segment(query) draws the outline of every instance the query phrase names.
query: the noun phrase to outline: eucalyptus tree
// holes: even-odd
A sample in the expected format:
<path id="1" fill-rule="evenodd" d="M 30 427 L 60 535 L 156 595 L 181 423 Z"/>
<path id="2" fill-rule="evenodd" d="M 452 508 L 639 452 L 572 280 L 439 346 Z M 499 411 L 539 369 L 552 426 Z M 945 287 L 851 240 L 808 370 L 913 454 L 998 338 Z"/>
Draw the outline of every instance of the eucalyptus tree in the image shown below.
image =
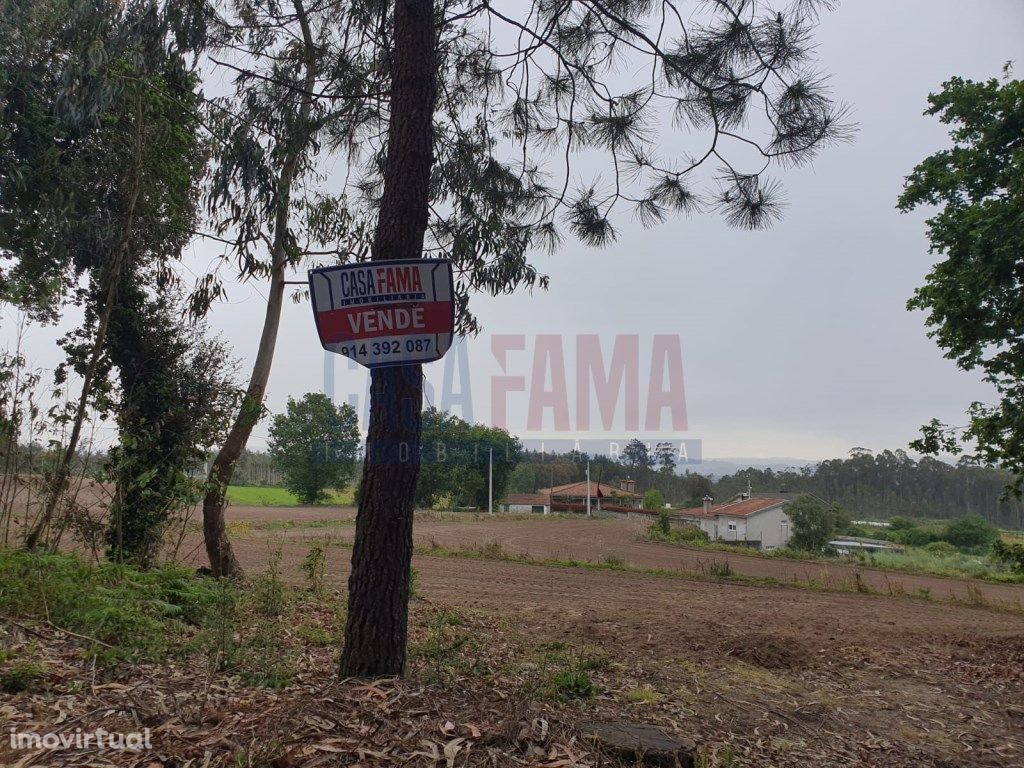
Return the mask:
<path id="1" fill-rule="evenodd" d="M 314 2 L 308 11 L 302 0 L 282 4 L 272 0 L 230 3 L 209 18 L 207 55 L 213 68 L 233 75 L 233 93 L 209 100 L 205 111 L 213 143 L 213 171 L 206 188 L 205 205 L 212 226 L 204 234 L 224 244 L 218 267 L 202 277 L 191 296 L 191 314 L 201 316 L 225 294 L 224 271 L 240 281 L 266 280 L 268 294 L 258 345 L 244 397 L 212 464 L 203 509 L 204 540 L 212 571 L 217 575 L 239 575 L 242 571 L 225 531 L 226 489 L 253 430 L 265 412 L 263 403 L 274 357 L 289 270 L 311 256 L 331 256 L 336 259 L 358 258 L 365 247 L 362 225 L 348 213 L 344 198 L 319 191 L 322 171 L 317 165 L 317 153 L 329 141 L 334 124 L 349 125 L 370 118 L 360 100 L 351 95 L 364 90 L 358 44 L 344 37 L 345 11 L 332 2 Z"/>

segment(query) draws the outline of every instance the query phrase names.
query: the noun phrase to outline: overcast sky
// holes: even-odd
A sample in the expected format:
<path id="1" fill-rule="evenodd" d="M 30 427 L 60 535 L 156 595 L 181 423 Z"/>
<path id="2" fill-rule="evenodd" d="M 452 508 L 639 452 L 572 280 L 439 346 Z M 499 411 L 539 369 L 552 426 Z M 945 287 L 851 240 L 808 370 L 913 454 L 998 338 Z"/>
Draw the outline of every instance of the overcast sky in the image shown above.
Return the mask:
<path id="1" fill-rule="evenodd" d="M 673 220 L 648 231 L 620 216 L 618 244 L 599 251 L 568 239 L 557 254 L 536 256 L 535 263 L 552 278 L 550 291 L 493 298 L 479 295 L 473 305 L 485 328 L 483 336 L 468 343 L 474 420 L 490 421 L 490 377 L 500 372 L 491 353 L 491 334 L 525 334 L 527 351 L 509 356 L 509 373 L 531 377 L 536 334 L 562 334 L 567 360 L 574 359 L 576 334 L 598 334 L 608 357 L 616 334 L 639 334 L 644 381 L 654 334 L 679 335 L 684 369 L 687 430 L 642 431 L 640 436 L 700 439 L 704 457 L 790 457 L 818 459 L 844 455 L 852 446 L 903 449 L 932 416 L 958 424 L 967 405 L 990 394 L 976 376 L 959 371 L 927 337 L 922 314 L 906 312 L 905 303 L 935 261 L 928 253 L 922 214 L 900 215 L 894 207 L 904 176 L 926 155 L 946 145 L 946 132 L 937 120 L 923 116 L 927 95 L 953 74 L 976 79 L 999 76 L 1006 60 L 1018 60 L 1017 77 L 1024 71 L 1024 1 L 986 0 L 980 2 L 848 0 L 824 18 L 817 34 L 821 67 L 832 75 L 834 94 L 851 105 L 859 131 L 853 143 L 826 151 L 812 166 L 782 173 L 788 203 L 784 219 L 765 233 L 732 230 L 715 214 Z M 323 360 L 308 304 L 287 303 L 269 391 L 269 408 L 279 412 L 289 397 L 323 388 Z M 212 323 L 233 345 L 244 366 L 252 359 L 263 314 L 263 286 L 232 286 L 229 302 L 214 309 Z M 27 350 L 34 363 L 51 366 L 58 361 L 53 329 L 32 329 Z M 541 430 L 526 430 L 527 395 L 509 396 L 509 428 L 527 438 L 551 436 L 550 418 Z M 364 390 L 366 375 L 337 359 L 334 385 L 339 400 Z M 583 438 L 632 437 L 621 429 L 624 404 L 620 403 L 612 430 L 592 429 Z M 427 366 L 436 405 L 440 399 L 444 361 Z M 195 245 L 191 257 L 206 262 L 205 246 Z M 262 446 L 266 424 L 258 426 L 253 447 Z M 3 335 L 10 337 L 11 312 L 4 312 Z"/>

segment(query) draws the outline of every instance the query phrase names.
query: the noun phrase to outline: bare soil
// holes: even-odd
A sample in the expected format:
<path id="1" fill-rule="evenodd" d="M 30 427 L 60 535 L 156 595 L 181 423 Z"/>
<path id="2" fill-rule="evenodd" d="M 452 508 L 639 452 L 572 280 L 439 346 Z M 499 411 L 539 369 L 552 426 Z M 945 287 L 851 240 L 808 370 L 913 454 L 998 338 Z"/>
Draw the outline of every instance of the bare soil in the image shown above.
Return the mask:
<path id="1" fill-rule="evenodd" d="M 469 557 L 415 556 L 417 595 L 412 604 L 411 664 L 406 681 L 335 681 L 336 645 L 306 649 L 296 681 L 282 692 L 255 690 L 205 670 L 202 661 L 120 670 L 116 683 L 98 683 L 70 639 L 21 638 L 49 656 L 51 694 L 0 701 L 0 715 L 21 726 L 43 729 L 58 716 L 82 729 L 146 723 L 155 728 L 156 747 L 145 755 L 109 754 L 81 765 L 199 766 L 533 766 L 594 768 L 618 765 L 589 746 L 577 725 L 586 721 L 649 723 L 697 744 L 702 766 L 946 768 L 1024 766 L 1024 614 L 1018 610 L 1022 587 L 678 548 L 637 540 L 644 523 L 630 520 L 436 520 L 416 520 L 416 543 L 468 550 L 495 541 L 510 554 L 598 562 L 613 554 L 638 567 L 695 571 L 708 560 L 745 575 L 815 581 L 834 588 L 871 582 L 883 595 L 579 567 L 565 567 Z M 349 569 L 352 511 L 324 508 L 236 509 L 230 511 L 237 553 L 250 576 L 264 571 L 276 551 L 284 578 L 302 585 L 301 563 L 314 543 L 327 546 L 328 585 L 342 594 Z M 567 658 L 594 684 L 594 695 L 574 701 L 544 695 L 551 655 Z M 315 606 L 283 623 L 289 637 L 310 621 L 338 635 L 336 605 Z M 24 763 L 0 744 L 0 764 L 72 765 L 74 756 L 52 754 Z M 437 634 L 438 618 L 454 612 L 463 617 Z M 199 563 L 202 549 L 193 537 L 187 543 Z M 931 591 L 929 600 L 914 596 L 916 584 Z"/>
<path id="2" fill-rule="evenodd" d="M 991 601 L 1024 610 L 1024 586 L 875 569 L 853 564 L 771 558 L 652 542 L 644 539 L 648 519 L 576 519 L 554 518 L 509 519 L 496 514 L 493 519 L 435 520 L 418 518 L 413 529 L 416 544 L 422 546 L 438 545 L 452 549 L 474 549 L 496 541 L 506 553 L 539 559 L 551 559 L 602 562 L 610 556 L 622 558 L 627 564 L 647 569 L 660 569 L 707 574 L 726 569 L 742 576 L 789 582 L 811 582 L 834 589 L 870 591 L 973 602 Z M 323 528 L 302 527 L 301 523 L 355 520 L 355 509 L 339 507 L 310 507 L 288 508 L 230 507 L 228 519 L 259 524 L 290 521 L 301 524 L 294 528 L 253 532 L 275 540 L 320 539 L 326 535 Z M 351 543 L 355 528 L 341 525 L 330 528 L 330 538 Z"/>

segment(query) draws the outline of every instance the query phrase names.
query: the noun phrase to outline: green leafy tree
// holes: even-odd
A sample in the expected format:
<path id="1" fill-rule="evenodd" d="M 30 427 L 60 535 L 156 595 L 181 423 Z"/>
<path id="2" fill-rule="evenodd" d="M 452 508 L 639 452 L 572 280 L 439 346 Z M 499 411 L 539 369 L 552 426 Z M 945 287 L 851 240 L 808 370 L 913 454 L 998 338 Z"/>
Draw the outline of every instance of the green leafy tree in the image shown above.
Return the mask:
<path id="1" fill-rule="evenodd" d="M 926 311 L 931 335 L 962 370 L 981 370 L 986 380 L 994 386 L 999 399 L 995 405 L 970 404 L 966 429 L 951 428 L 934 419 L 912 446 L 925 453 L 972 451 L 977 462 L 1005 467 L 1016 475 L 1008 488 L 1019 496 L 1024 492 L 1024 253 L 1020 247 L 1024 239 L 1024 81 L 1010 79 L 1008 66 L 1005 80 L 972 81 L 953 77 L 939 93 L 930 95 L 928 113 L 951 127 L 952 148 L 928 156 L 909 176 L 897 206 L 903 211 L 934 205 L 940 210 L 927 221 L 930 251 L 942 256 L 907 306 Z"/>
<path id="2" fill-rule="evenodd" d="M 62 416 L 68 436 L 48 481 L 41 513 L 25 540 L 30 547 L 45 539 L 64 493 L 89 407 L 108 413 L 117 403 L 108 378 L 113 340 L 109 335 L 114 313 L 124 304 L 124 285 L 144 286 L 163 293 L 174 281 L 173 265 L 195 228 L 198 178 L 205 162 L 195 112 L 197 81 L 179 14 L 165 3 L 62 0 L 10 4 L 0 20 L 0 202 L 0 258 L 10 266 L 0 272 L 0 296 L 44 320 L 55 320 L 69 303 L 78 307 L 86 317 L 83 326 L 62 341 L 68 360 L 58 372 L 58 385 L 69 370 L 81 377 L 80 395 Z"/>
<path id="3" fill-rule="evenodd" d="M 999 538 L 999 529 L 979 515 L 968 515 L 949 524 L 942 535 L 942 539 L 962 550 L 979 552 L 988 550 Z"/>
<path id="4" fill-rule="evenodd" d="M 180 304 L 168 303 L 165 296 L 151 297 L 137 286 L 124 285 L 111 321 L 109 358 L 117 370 L 120 395 L 116 408 L 118 443 L 109 450 L 103 473 L 114 482 L 106 533 L 108 559 L 144 567 L 152 566 L 169 522 L 176 513 L 193 508 L 202 496 L 205 479 L 192 476 L 202 467 L 210 448 L 223 438 L 238 401 L 235 366 L 228 346 L 220 339 L 209 337 L 202 325 L 192 325 L 183 319 Z"/>
<path id="5" fill-rule="evenodd" d="M 834 527 L 834 518 L 828 507 L 813 496 L 802 494 L 785 506 L 785 511 L 791 520 L 793 533 L 790 543 L 794 548 L 810 552 L 821 552 L 832 538 Z"/>
<path id="6" fill-rule="evenodd" d="M 621 458 L 622 463 L 629 467 L 634 479 L 639 478 L 641 474 L 646 472 L 654 466 L 655 460 L 652 456 L 645 443 L 638 439 L 631 439 L 624 447 L 622 451 Z"/>
<path id="7" fill-rule="evenodd" d="M 366 225 L 349 214 L 343 195 L 328 194 L 318 182 L 323 178 L 316 156 L 325 147 L 359 152 L 351 131 L 364 122 L 381 118 L 360 96 L 366 89 L 359 42 L 350 35 L 355 16 L 368 11 L 359 3 L 258 0 L 226 0 L 217 4 L 222 13 L 209 15 L 205 41 L 210 65 L 220 75 L 232 78 L 234 92 L 208 100 L 203 114 L 211 133 L 212 159 L 203 199 L 210 218 L 203 237 L 224 247 L 214 269 L 199 278 L 191 297 L 192 315 L 203 316 L 225 293 L 223 271 L 240 281 L 264 281 L 267 301 L 245 393 L 228 432 L 212 462 L 203 509 L 204 543 L 214 574 L 236 575 L 242 572 L 226 532 L 225 515 L 227 488 L 254 429 L 265 413 L 264 402 L 276 349 L 289 272 L 310 258 L 328 259 L 333 262 L 364 259 L 368 250 Z"/>
<path id="8" fill-rule="evenodd" d="M 294 493 L 302 504 L 315 504 L 326 500 L 325 488 L 343 489 L 354 477 L 360 439 L 357 414 L 347 402 L 336 407 L 325 394 L 308 392 L 299 401 L 289 397 L 286 413 L 277 415 L 272 419 L 268 448 L 275 465 L 283 474 L 286 488 Z"/>
<path id="9" fill-rule="evenodd" d="M 664 499 L 659 489 L 650 489 L 644 493 L 643 500 L 643 508 L 647 510 L 663 510 L 665 505 Z"/>
<path id="10" fill-rule="evenodd" d="M 444 498 L 452 507 L 469 505 L 485 509 L 488 501 L 488 478 L 489 464 L 493 455 L 494 502 L 500 499 L 509 487 L 515 469 L 521 460 L 522 450 L 519 440 L 502 429 L 473 424 L 434 408 L 428 408 L 423 415 L 423 452 L 419 481 L 417 485 L 417 505 L 431 507 Z"/>
<path id="11" fill-rule="evenodd" d="M 671 442 L 660 442 L 655 446 L 654 457 L 660 472 L 667 475 L 673 475 L 676 467 L 676 451 Z"/>

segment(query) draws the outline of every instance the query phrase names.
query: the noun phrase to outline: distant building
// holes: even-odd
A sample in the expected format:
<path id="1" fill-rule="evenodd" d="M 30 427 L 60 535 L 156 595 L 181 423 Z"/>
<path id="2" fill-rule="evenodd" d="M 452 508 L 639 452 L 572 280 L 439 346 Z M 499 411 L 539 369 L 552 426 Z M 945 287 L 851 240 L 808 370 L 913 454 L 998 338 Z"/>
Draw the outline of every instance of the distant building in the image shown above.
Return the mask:
<path id="1" fill-rule="evenodd" d="M 525 513 L 550 514 L 550 505 L 548 497 L 538 493 L 517 493 L 508 495 L 498 502 L 500 511 L 506 513 Z"/>
<path id="2" fill-rule="evenodd" d="M 905 548 L 887 541 L 859 537 L 841 536 L 828 543 L 841 555 L 850 555 L 857 552 L 903 552 Z"/>
<path id="3" fill-rule="evenodd" d="M 640 509 L 642 506 L 643 496 L 635 491 L 635 481 L 631 479 L 621 480 L 618 487 L 590 480 L 589 489 L 592 511 L 600 510 L 602 503 L 612 506 Z M 536 493 L 549 499 L 552 507 L 556 509 L 560 505 L 574 506 L 586 504 L 588 491 L 588 481 L 581 481 L 550 488 L 541 489 Z"/>
<path id="4" fill-rule="evenodd" d="M 777 497 L 757 497 L 743 493 L 726 503 L 714 505 L 710 497 L 705 497 L 703 508 L 682 510 L 675 515 L 675 519 L 698 527 L 705 532 L 712 541 L 731 542 L 766 550 L 787 546 L 793 533 L 790 520 L 784 509 L 789 499 Z"/>

